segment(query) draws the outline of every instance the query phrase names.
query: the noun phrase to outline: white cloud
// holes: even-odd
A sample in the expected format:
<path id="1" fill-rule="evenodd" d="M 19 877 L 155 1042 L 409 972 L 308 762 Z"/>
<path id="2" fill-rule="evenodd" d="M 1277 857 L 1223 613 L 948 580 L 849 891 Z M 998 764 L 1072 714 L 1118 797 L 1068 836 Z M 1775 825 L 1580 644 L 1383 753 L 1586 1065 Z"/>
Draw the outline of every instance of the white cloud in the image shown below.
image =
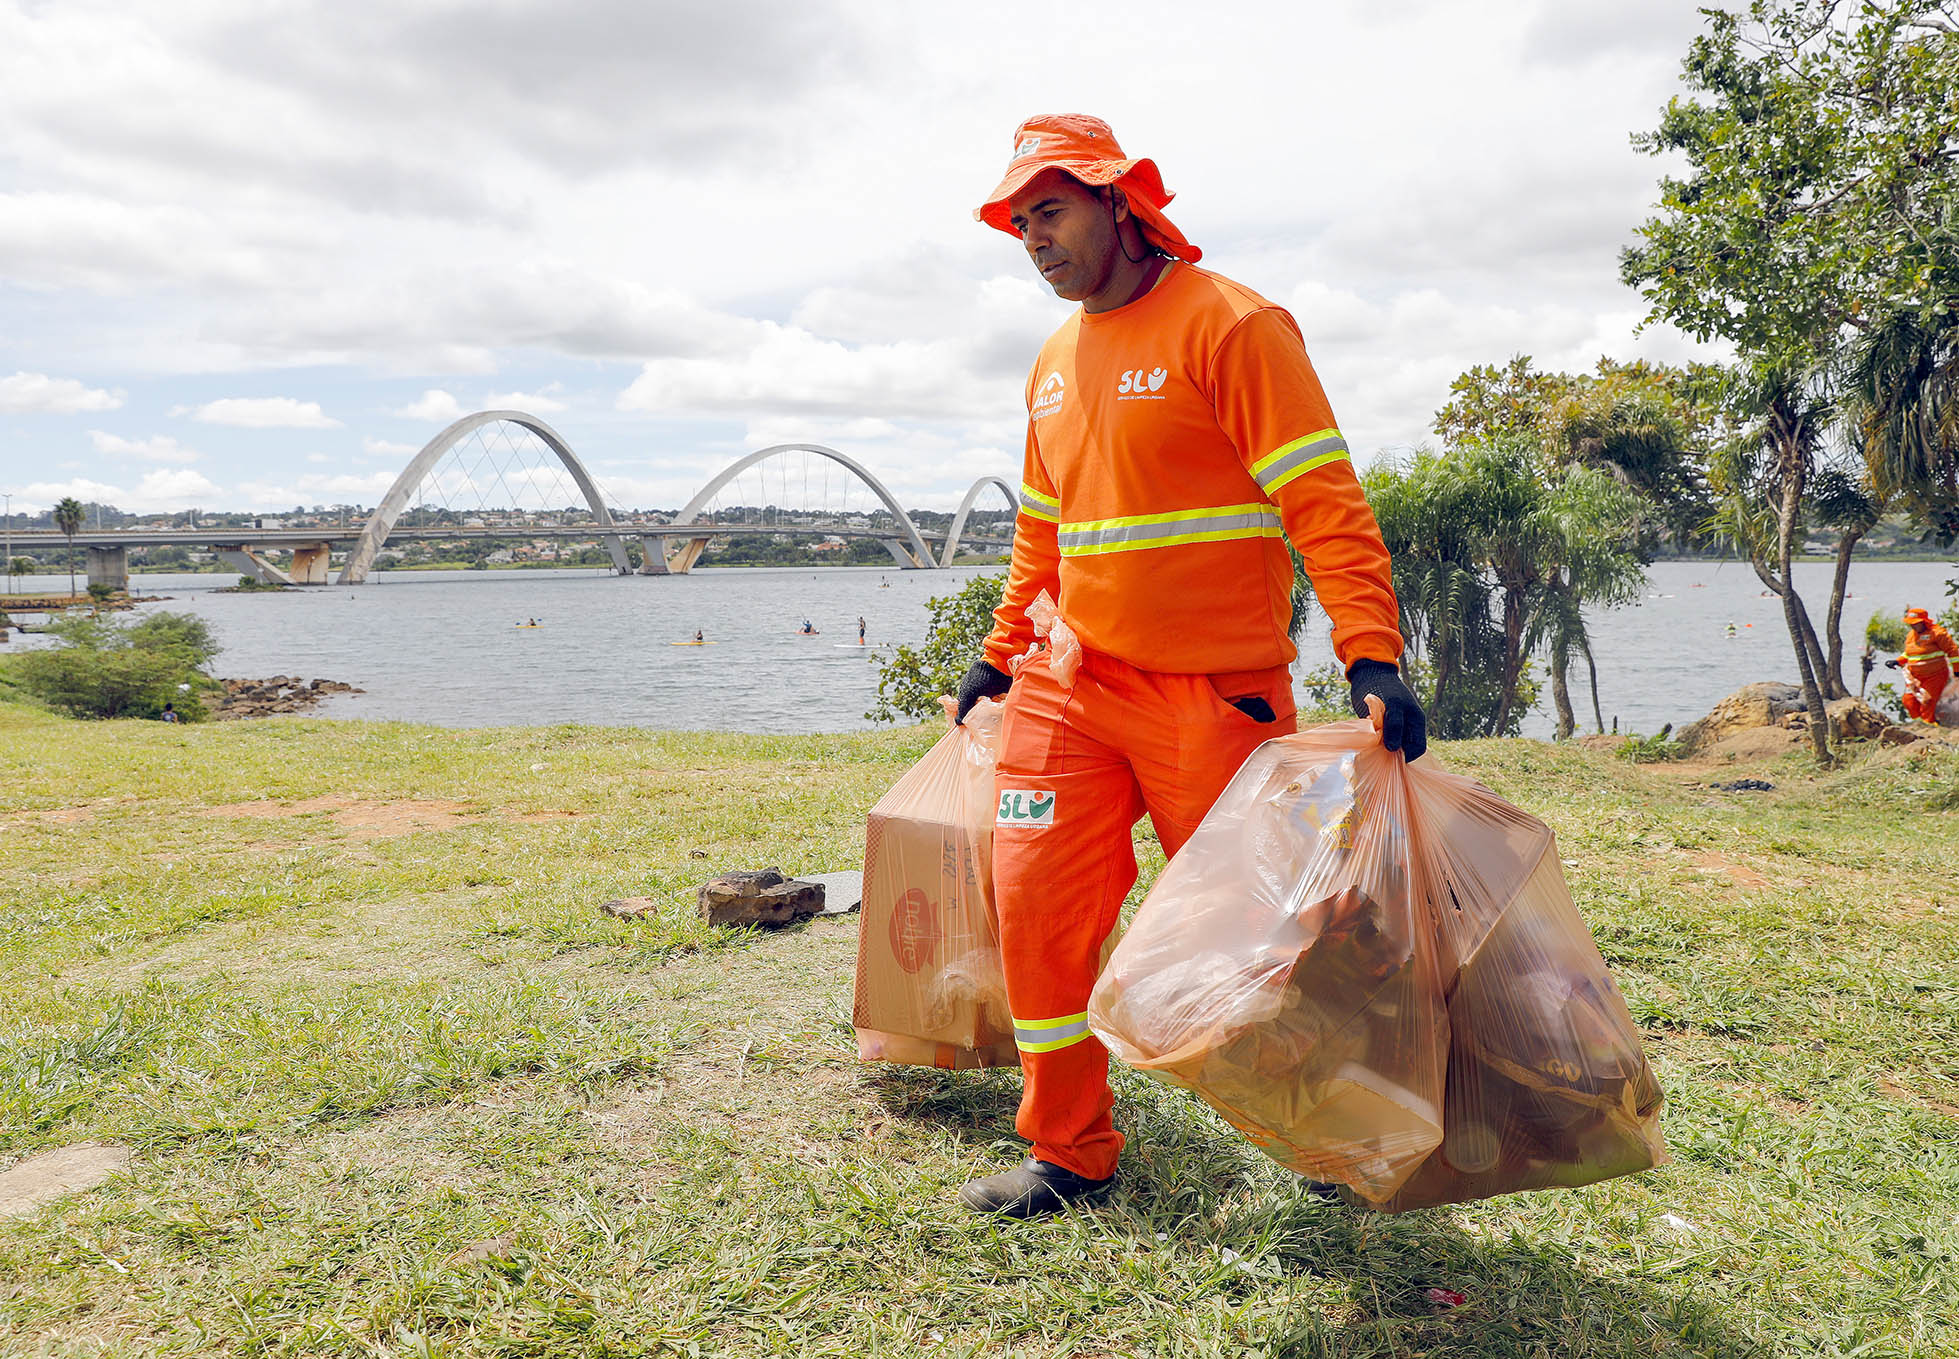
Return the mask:
<path id="1" fill-rule="evenodd" d="M 203 404 L 195 409 L 192 416 L 200 422 L 248 428 L 279 428 L 324 429 L 339 428 L 341 422 L 326 416 L 317 402 L 304 402 L 288 397 L 228 398 Z"/>
<path id="2" fill-rule="evenodd" d="M 113 410 L 124 405 L 123 392 L 92 388 L 75 379 L 51 377 L 45 374 L 20 371 L 8 377 L 0 377 L 0 413 L 46 413 L 59 414 Z"/>
<path id="3" fill-rule="evenodd" d="M 162 512 L 219 505 L 229 500 L 223 489 L 194 469 L 159 469 L 145 474 L 134 487 L 109 484 L 81 478 L 62 483 L 33 483 L 16 492 L 16 509 L 34 513 L 49 507 L 65 496 L 139 513 Z"/>
<path id="4" fill-rule="evenodd" d="M 90 430 L 89 434 L 96 451 L 107 455 L 139 458 L 148 461 L 179 464 L 188 464 L 199 460 L 204 456 L 197 451 L 181 446 L 174 437 L 160 435 L 142 440 L 130 440 L 98 430 Z"/>
<path id="5" fill-rule="evenodd" d="M 366 454 L 393 457 L 408 458 L 419 452 L 422 445 L 411 444 L 365 436 L 362 441 L 362 449 Z"/>
<path id="6" fill-rule="evenodd" d="M 371 474 L 304 474 L 290 482 L 247 481 L 237 486 L 237 494 L 244 499 L 248 508 L 260 510 L 288 508 L 296 504 L 332 504 L 351 503 L 369 505 L 377 503 L 394 481 L 394 473 L 379 472 Z"/>
<path id="7" fill-rule="evenodd" d="M 442 424 L 447 424 L 461 418 L 465 412 L 452 394 L 443 389 L 431 389 L 425 391 L 420 399 L 393 412 L 397 417 Z"/>
<path id="8" fill-rule="evenodd" d="M 1227 6 L 1198 29 L 1163 0 L 1140 0 L 1117 26 L 1088 11 L 1047 14 L 1039 43 L 1009 16 L 842 0 L 684 7 L 504 0 L 491 7 L 356 0 L 269 9 L 241 0 L 171 5 L 0 5 L 0 284 L 8 299 L 0 361 L 155 388 L 157 409 L 194 398 L 168 388 L 173 374 L 245 376 L 330 368 L 336 405 L 373 412 L 427 389 L 396 415 L 433 430 L 467 413 L 453 392 L 516 387 L 491 399 L 549 416 L 582 455 L 632 451 L 647 486 L 680 490 L 697 452 L 814 439 L 875 460 L 909 496 L 955 498 L 978 463 L 1017 468 L 1022 378 L 1041 341 L 1067 311 L 1032 277 L 1012 240 L 974 225 L 968 213 L 1005 161 L 1012 125 L 1058 91 L 1112 120 L 1129 153 L 1154 157 L 1179 195 L 1173 211 L 1219 270 L 1296 309 L 1335 407 L 1361 450 L 1420 438 L 1456 371 L 1522 350 L 1550 367 L 1687 349 L 1666 330 L 1633 337 L 1639 302 L 1618 283 L 1615 258 L 1667 167 L 1633 153 L 1626 134 L 1657 121 L 1704 0 L 1593 7 L 1541 0 L 1408 7 Z M 202 469 L 279 488 L 309 464 L 308 444 L 209 439 Z M 113 410 L 122 393 L 25 371 L 0 382 L 0 411 Z M 274 397 L 304 418 L 245 420 L 247 429 L 334 427 L 317 405 Z M 366 439 L 346 460 L 398 468 L 414 447 Z M 1313 67 L 1311 102 L 1299 100 L 1300 52 L 1340 52 Z M 625 389 L 610 412 L 583 394 Z M 1220 122 L 1259 131 L 1219 141 Z"/>
<path id="9" fill-rule="evenodd" d="M 486 397 L 485 408 L 515 410 L 531 414 L 548 414 L 568 410 L 566 403 L 551 395 L 562 390 L 562 384 L 554 383 L 539 392 L 533 393 L 519 392 L 493 393 Z"/>
<path id="10" fill-rule="evenodd" d="M 306 461 L 310 464 L 319 465 L 330 464 L 336 461 L 332 456 L 321 452 L 311 452 L 306 455 Z"/>

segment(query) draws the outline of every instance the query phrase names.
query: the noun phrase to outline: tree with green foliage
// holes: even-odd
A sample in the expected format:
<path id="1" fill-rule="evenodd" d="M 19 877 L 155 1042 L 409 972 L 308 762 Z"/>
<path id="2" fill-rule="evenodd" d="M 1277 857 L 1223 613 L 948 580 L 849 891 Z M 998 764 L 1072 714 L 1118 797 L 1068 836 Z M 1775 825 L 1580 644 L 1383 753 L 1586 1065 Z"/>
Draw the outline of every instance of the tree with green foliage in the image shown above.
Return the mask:
<path id="1" fill-rule="evenodd" d="M 94 612 L 72 611 L 53 620 L 46 629 L 58 639 L 55 647 L 15 657 L 11 668 L 27 693 L 72 716 L 96 718 L 156 718 L 167 704 L 178 704 L 181 721 L 198 721 L 206 715 L 202 703 L 182 701 L 215 684 L 203 671 L 219 650 L 207 624 L 190 614 L 161 613 L 133 622 Z"/>
<path id="2" fill-rule="evenodd" d="M 16 556 L 11 559 L 10 566 L 10 573 L 17 576 L 26 576 L 35 574 L 38 568 L 38 564 L 34 558 L 26 556 Z"/>
<path id="3" fill-rule="evenodd" d="M 1645 500 L 1602 471 L 1576 466 L 1545 466 L 1535 439 L 1516 433 L 1436 453 L 1424 451 L 1406 470 L 1376 469 L 1364 481 L 1392 559 L 1405 630 L 1433 731 L 1446 738 L 1516 734 L 1536 695 L 1528 658 L 1539 649 L 1550 654 L 1561 738 L 1575 729 L 1567 685 L 1569 659 L 1590 652 L 1584 608 L 1623 602 L 1635 596 L 1644 575 L 1634 541 Z"/>
<path id="4" fill-rule="evenodd" d="M 1737 414 L 1751 427 L 1723 460 L 1722 520 L 1782 602 L 1809 709 L 1809 730 L 1819 759 L 1828 759 L 1823 697 L 1829 674 L 1788 570 L 1791 538 L 1813 509 L 1807 494 L 1837 399 L 1845 344 L 1903 318 L 1949 318 L 1959 306 L 1959 139 L 1955 139 L 1952 91 L 1959 88 L 1959 30 L 1949 5 L 1931 0 L 1752 0 L 1744 11 L 1704 10 L 1710 28 L 1691 46 L 1682 77 L 1697 98 L 1674 98 L 1656 130 L 1634 139 L 1648 153 L 1683 155 L 1689 173 L 1662 179 L 1660 212 L 1637 229 L 1641 241 L 1622 256 L 1622 277 L 1648 300 L 1649 319 L 1666 320 L 1701 339 L 1724 338 L 1741 350 L 1743 375 L 1734 390 Z M 1773 525 L 1776 568 L 1765 571 L 1767 528 Z"/>
<path id="5" fill-rule="evenodd" d="M 1450 400 L 1436 415 L 1433 428 L 1450 446 L 1516 436 L 1536 441 L 1547 466 L 1579 465 L 1604 471 L 1651 502 L 1653 529 L 1663 528 L 1676 544 L 1687 545 L 1697 540 L 1709 509 L 1703 467 L 1718 430 L 1718 407 L 1710 397 L 1719 371 L 1699 363 L 1680 368 L 1643 362 L 1621 363 L 1602 357 L 1594 374 L 1546 373 L 1536 369 L 1529 355 L 1516 355 L 1503 365 L 1480 365 L 1463 373 L 1452 383 Z M 1650 548 L 1656 532 L 1642 530 Z"/>
<path id="6" fill-rule="evenodd" d="M 1885 317 L 1851 342 L 1845 373 L 1846 402 L 1874 491 L 1886 501 L 1895 496 L 1928 530 L 1927 536 L 1946 546 L 1959 539 L 1959 307 L 1926 314 L 1900 313 Z"/>
<path id="7" fill-rule="evenodd" d="M 53 517 L 57 529 L 68 539 L 68 558 L 71 596 L 75 594 L 75 556 L 74 541 L 85 521 L 85 507 L 73 497 L 64 497 L 54 506 Z"/>
<path id="8" fill-rule="evenodd" d="M 1007 575 L 1002 571 L 973 576 L 958 592 L 929 600 L 931 618 L 926 639 L 920 646 L 900 645 L 878 673 L 878 701 L 865 717 L 874 722 L 918 721 L 941 715 L 940 696 L 957 694 L 960 679 L 973 662 L 994 624 L 993 612 L 1000 604 Z"/>

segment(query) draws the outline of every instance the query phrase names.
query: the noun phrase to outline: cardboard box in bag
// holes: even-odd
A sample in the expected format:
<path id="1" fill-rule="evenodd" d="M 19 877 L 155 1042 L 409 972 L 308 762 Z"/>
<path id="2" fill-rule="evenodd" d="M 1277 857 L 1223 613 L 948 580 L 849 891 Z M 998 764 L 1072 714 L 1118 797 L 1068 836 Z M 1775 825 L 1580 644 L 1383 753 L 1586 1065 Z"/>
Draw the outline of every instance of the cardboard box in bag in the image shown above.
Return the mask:
<path id="1" fill-rule="evenodd" d="M 1005 997 L 991 884 L 991 840 L 994 754 L 999 724 L 998 704 L 978 704 L 964 726 L 952 728 L 873 808 L 868 817 L 859 949 L 853 1015 L 861 1059 L 954 1069 L 1019 1064 Z"/>

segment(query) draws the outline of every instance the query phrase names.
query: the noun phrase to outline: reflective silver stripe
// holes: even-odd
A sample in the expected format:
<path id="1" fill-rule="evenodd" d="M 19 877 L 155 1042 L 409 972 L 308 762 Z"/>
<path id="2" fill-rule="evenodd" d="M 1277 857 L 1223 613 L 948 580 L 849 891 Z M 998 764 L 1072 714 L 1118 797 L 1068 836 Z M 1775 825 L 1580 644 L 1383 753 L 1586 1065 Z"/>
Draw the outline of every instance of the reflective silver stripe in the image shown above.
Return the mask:
<path id="1" fill-rule="evenodd" d="M 1267 455 L 1254 464 L 1251 470 L 1261 489 L 1270 495 L 1297 477 L 1320 466 L 1351 457 L 1344 439 L 1337 431 L 1329 430 L 1294 442 Z"/>
<path id="2" fill-rule="evenodd" d="M 1279 536 L 1282 532 L 1277 511 L 1268 505 L 1239 505 L 1097 521 L 1062 523 L 1057 537 L 1062 556 L 1077 556 L 1146 549 L 1208 541 Z"/>
<path id="3" fill-rule="evenodd" d="M 1074 1045 L 1090 1036 L 1086 1012 L 1080 1014 L 1047 1020 L 1029 1021 L 1015 1019 L 1015 1041 L 1020 1051 L 1036 1053 L 1052 1051 Z"/>
<path id="4" fill-rule="evenodd" d="M 1019 499 L 1020 510 L 1034 518 L 1053 523 L 1058 521 L 1059 499 L 1048 497 L 1023 482 Z"/>

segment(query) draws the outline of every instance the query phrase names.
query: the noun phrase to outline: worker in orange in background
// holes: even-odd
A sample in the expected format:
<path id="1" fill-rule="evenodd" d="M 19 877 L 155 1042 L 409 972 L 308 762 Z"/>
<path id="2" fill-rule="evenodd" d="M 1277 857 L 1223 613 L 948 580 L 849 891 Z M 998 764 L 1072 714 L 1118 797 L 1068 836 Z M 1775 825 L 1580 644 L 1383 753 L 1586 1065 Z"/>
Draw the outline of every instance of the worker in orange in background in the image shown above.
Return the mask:
<path id="1" fill-rule="evenodd" d="M 1888 668 L 1904 668 L 1909 681 L 1901 702 L 1909 716 L 1936 725 L 1940 698 L 1952 675 L 1949 657 L 1959 656 L 1959 643 L 1923 608 L 1907 608 L 1902 617 L 1909 629 L 1904 655 L 1886 662 Z"/>
<path id="2" fill-rule="evenodd" d="M 1013 559 L 993 632 L 960 686 L 958 717 L 982 697 L 1006 695 L 998 768 L 994 871 L 1007 990 L 1025 1078 L 1017 1128 L 1034 1146 L 1022 1166 L 967 1183 L 960 1196 L 973 1210 L 1021 1218 L 1052 1212 L 1109 1186 L 1124 1139 L 1112 1124 L 1106 1048 L 1089 1032 L 1085 1013 L 1103 948 L 1136 875 L 1131 827 L 1147 811 L 1166 854 L 1177 853 L 1252 748 L 1296 728 L 1291 676 L 1289 537 L 1303 555 L 1360 714 L 1369 695 L 1384 701 L 1383 742 L 1413 760 L 1425 750 L 1425 716 L 1397 670 L 1402 644 L 1388 555 L 1293 317 L 1243 286 L 1195 266 L 1201 254 L 1162 213 L 1170 198 L 1152 161 L 1126 158 L 1106 123 L 1083 116 L 1042 116 L 1020 125 L 1005 178 L 976 213 L 982 222 L 1016 235 L 1056 295 L 1082 305 L 1046 343 L 1027 381 L 1028 427 Z M 1045 591 L 1081 645 L 1078 671 L 1059 664 L 1064 651 L 1036 652 L 1028 608 Z"/>

